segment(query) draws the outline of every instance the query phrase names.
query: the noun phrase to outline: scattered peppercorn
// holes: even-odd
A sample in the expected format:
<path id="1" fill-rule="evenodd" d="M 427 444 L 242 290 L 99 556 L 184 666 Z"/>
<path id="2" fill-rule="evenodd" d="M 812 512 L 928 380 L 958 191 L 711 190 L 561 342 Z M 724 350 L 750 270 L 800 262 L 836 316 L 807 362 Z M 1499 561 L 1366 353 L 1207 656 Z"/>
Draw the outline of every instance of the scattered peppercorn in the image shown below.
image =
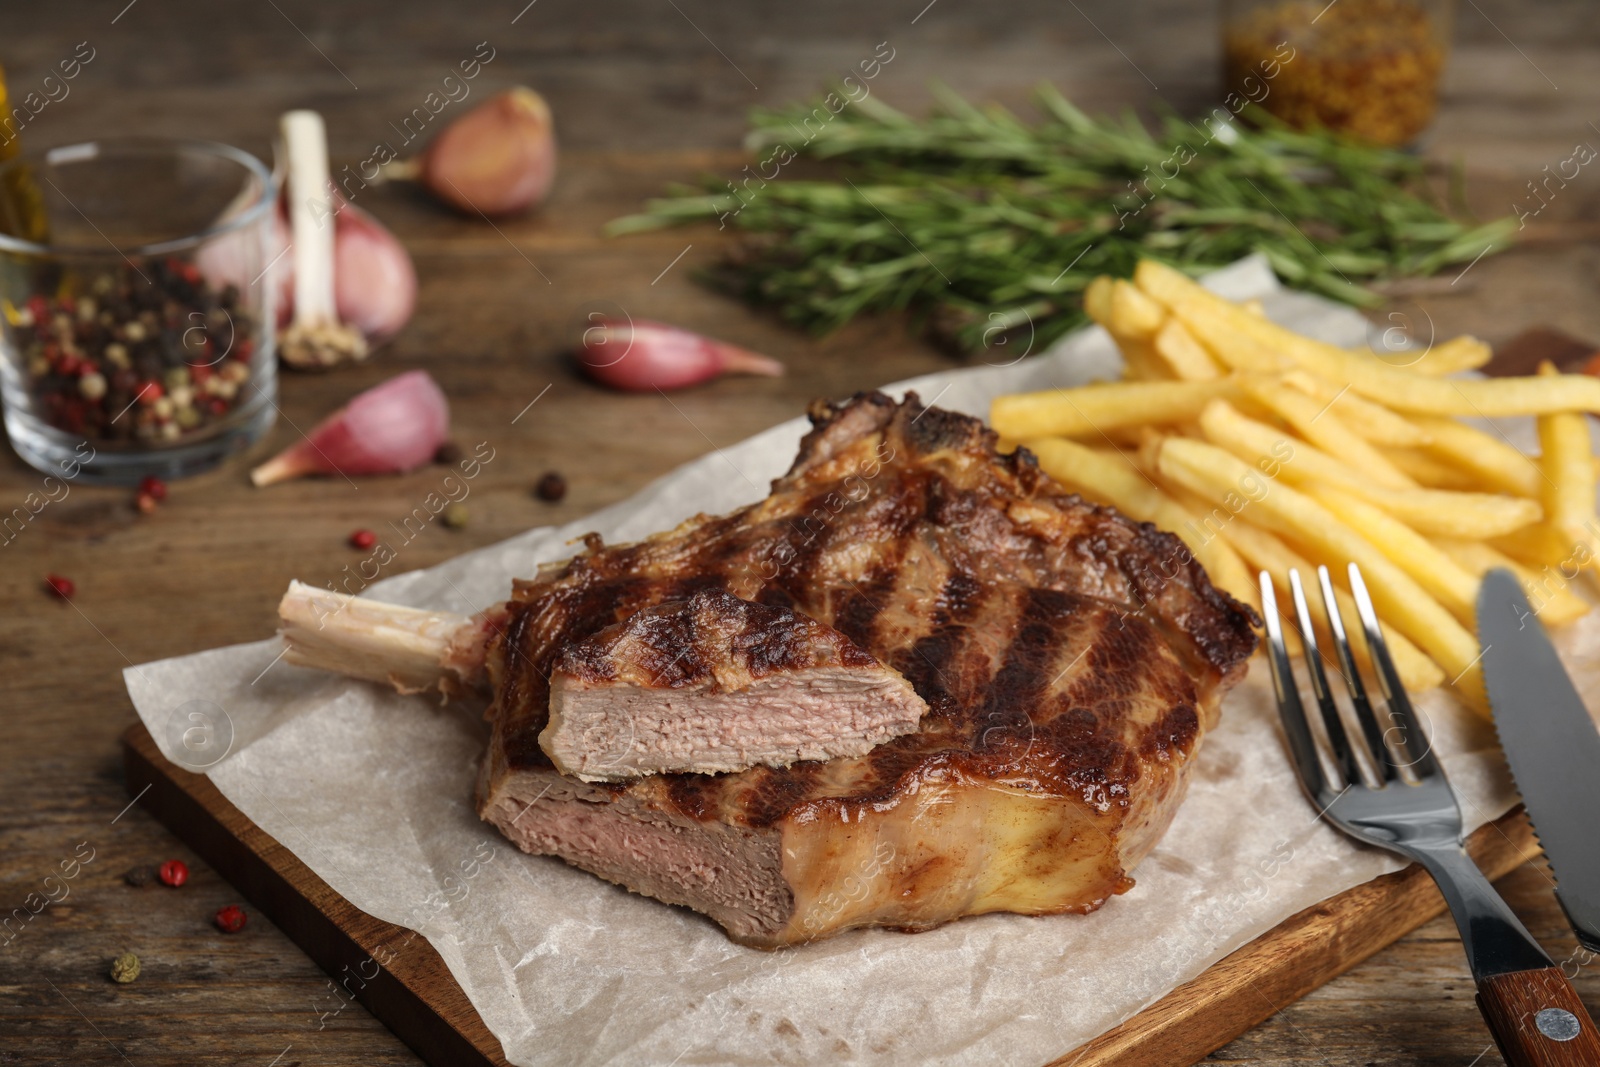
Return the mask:
<path id="1" fill-rule="evenodd" d="M 454 465 L 462 459 L 464 454 L 460 446 L 453 441 L 447 441 L 439 446 L 434 456 L 434 463 L 441 465 Z"/>
<path id="2" fill-rule="evenodd" d="M 235 905 L 228 905 L 218 910 L 214 917 L 214 921 L 219 930 L 226 933 L 236 933 L 246 925 L 247 916 L 243 909 Z"/>
<path id="3" fill-rule="evenodd" d="M 364 550 L 373 546 L 377 539 L 375 533 L 368 529 L 362 528 L 354 531 L 349 537 L 348 542 L 351 547 Z"/>
<path id="4" fill-rule="evenodd" d="M 165 482 L 151 474 L 141 480 L 138 487 L 139 493 L 150 496 L 158 503 L 165 502 L 168 496 L 168 488 Z"/>
<path id="5" fill-rule="evenodd" d="M 112 980 L 118 983 L 127 984 L 136 980 L 140 972 L 140 961 L 134 953 L 127 951 L 117 957 L 112 963 L 109 974 Z"/>
<path id="6" fill-rule="evenodd" d="M 441 518 L 444 525 L 452 529 L 459 529 L 464 527 L 468 524 L 469 518 L 468 510 L 464 504 L 458 502 L 448 505 L 443 512 Z"/>
<path id="7" fill-rule="evenodd" d="M 138 511 L 143 514 L 150 514 L 157 510 L 159 505 L 156 497 L 144 492 L 138 492 L 135 498 L 135 505 Z"/>
<path id="8" fill-rule="evenodd" d="M 535 492 L 539 499 L 552 503 L 561 501 L 567 493 L 567 484 L 565 478 L 557 472 L 553 471 L 545 473 L 536 485 Z"/>
<path id="9" fill-rule="evenodd" d="M 123 874 L 123 880 L 129 886 L 141 888 L 147 886 L 158 877 L 158 871 L 154 865 L 145 864 L 131 868 Z"/>
<path id="10" fill-rule="evenodd" d="M 160 880 L 167 886 L 176 888 L 185 884 L 189 876 L 189 872 L 186 864 L 179 860 L 170 860 L 161 864 L 158 872 Z"/>
<path id="11" fill-rule="evenodd" d="M 75 595 L 75 582 L 65 577 L 54 574 L 47 574 L 45 580 L 46 586 L 57 597 L 64 600 L 69 600 Z"/>

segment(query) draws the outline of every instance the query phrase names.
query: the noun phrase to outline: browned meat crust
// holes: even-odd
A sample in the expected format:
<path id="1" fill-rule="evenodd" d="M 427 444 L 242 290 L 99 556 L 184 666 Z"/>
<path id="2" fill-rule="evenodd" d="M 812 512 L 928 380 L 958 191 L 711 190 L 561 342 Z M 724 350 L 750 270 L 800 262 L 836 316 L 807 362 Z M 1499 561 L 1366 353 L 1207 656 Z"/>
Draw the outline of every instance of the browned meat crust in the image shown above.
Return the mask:
<path id="1" fill-rule="evenodd" d="M 1089 910 L 1131 884 L 1125 874 L 1154 844 L 1177 806 L 1189 758 L 1254 647 L 1253 613 L 1214 587 L 1178 538 L 1067 493 L 1041 473 L 1029 454 L 997 455 L 992 434 L 975 419 L 870 392 L 839 406 L 818 405 L 796 462 L 765 500 L 723 517 L 700 516 L 641 543 L 591 549 L 516 585 L 503 631 L 490 642 L 489 663 L 496 690 L 491 745 L 480 780 L 479 811 L 530 850 L 549 851 L 633 888 L 705 910 L 743 941 L 772 946 L 868 924 L 922 927 L 976 912 Z M 536 740 L 546 721 L 550 671 L 561 649 L 654 605 L 704 588 L 793 609 L 835 628 L 906 677 L 931 708 L 919 729 L 859 757 L 718 775 L 678 775 L 574 790 L 558 780 Z M 665 842 L 706 827 L 745 836 L 769 867 L 782 858 L 782 885 L 760 887 L 761 906 L 717 901 L 657 876 L 633 878 L 561 829 L 573 804 L 615 807 L 619 817 L 667 827 Z M 869 887 L 845 906 L 833 898 L 847 875 Z M 953 811 L 928 808 L 929 790 L 942 790 Z"/>
<path id="2" fill-rule="evenodd" d="M 723 693 L 748 686 L 751 681 L 784 672 L 823 667 L 876 668 L 879 662 L 844 635 L 806 616 L 787 609 L 742 600 L 722 590 L 701 589 L 684 601 L 669 601 L 640 612 L 590 638 L 565 647 L 557 659 L 555 670 L 590 686 L 621 682 L 642 686 L 678 688 L 705 683 Z"/>
<path id="3" fill-rule="evenodd" d="M 863 754 L 880 743 L 915 730 L 928 707 L 899 673 L 884 665 L 840 632 L 791 609 L 742 600 L 723 590 L 701 589 L 685 600 L 665 600 L 562 650 L 552 675 L 549 720 L 538 741 L 560 771 L 588 780 L 617 780 L 668 772 L 726 772 Z"/>

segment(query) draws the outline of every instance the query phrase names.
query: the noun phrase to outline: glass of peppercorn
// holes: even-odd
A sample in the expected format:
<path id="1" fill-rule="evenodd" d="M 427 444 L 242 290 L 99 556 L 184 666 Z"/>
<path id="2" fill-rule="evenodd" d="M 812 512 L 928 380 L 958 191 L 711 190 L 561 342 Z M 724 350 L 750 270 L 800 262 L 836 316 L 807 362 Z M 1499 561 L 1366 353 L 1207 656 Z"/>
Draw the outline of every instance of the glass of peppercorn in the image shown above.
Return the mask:
<path id="1" fill-rule="evenodd" d="M 129 138 L 76 144 L 0 164 L 0 383 L 7 434 L 20 457 L 42 472 L 88 482 L 128 485 L 152 474 L 169 480 L 208 469 L 262 437 L 276 416 L 275 309 L 282 264 L 274 260 L 276 184 L 269 170 L 255 157 L 226 145 L 188 140 Z"/>

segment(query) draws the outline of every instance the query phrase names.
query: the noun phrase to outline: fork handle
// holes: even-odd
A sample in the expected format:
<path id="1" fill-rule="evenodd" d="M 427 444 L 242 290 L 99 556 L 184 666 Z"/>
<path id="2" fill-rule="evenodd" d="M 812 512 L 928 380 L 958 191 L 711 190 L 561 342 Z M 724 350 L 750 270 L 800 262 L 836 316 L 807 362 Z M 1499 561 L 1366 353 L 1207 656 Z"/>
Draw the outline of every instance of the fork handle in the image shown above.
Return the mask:
<path id="1" fill-rule="evenodd" d="M 1590 1067 L 1600 1063 L 1600 1032 L 1559 966 L 1514 972 L 1483 978 L 1477 982 L 1477 1004 L 1509 1067 Z"/>

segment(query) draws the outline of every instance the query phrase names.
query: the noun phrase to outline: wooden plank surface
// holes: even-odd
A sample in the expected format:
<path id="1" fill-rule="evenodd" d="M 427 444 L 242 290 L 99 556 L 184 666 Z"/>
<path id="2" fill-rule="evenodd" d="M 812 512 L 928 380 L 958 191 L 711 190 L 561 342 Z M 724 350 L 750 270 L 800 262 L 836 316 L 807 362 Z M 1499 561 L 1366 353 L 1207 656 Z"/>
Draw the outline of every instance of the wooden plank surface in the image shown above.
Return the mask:
<path id="1" fill-rule="evenodd" d="M 1444 910 L 1444 902 L 1430 876 L 1416 865 L 1345 891 L 1298 913 L 1107 1033 L 1053 1062 L 1049 1067 L 1150 1067 L 1194 1063 L 1250 1027 L 1356 965 Z M 1475 832 L 1468 841 L 1469 852 L 1491 880 L 1505 875 L 1538 854 L 1531 827 L 1520 808 Z"/>
<path id="2" fill-rule="evenodd" d="M 172 830 L 268 917 L 331 977 L 339 1007 L 359 1000 L 430 1064 L 466 1067 L 505 1067 L 503 1051 L 432 946 L 414 931 L 379 920 L 349 904 L 288 849 L 258 827 L 222 795 L 209 779 L 166 761 L 145 726 L 137 724 L 122 735 L 123 763 L 129 796 L 141 798 L 142 809 Z"/>
<path id="3" fill-rule="evenodd" d="M 689 272 L 714 260 L 720 237 L 706 229 L 604 241 L 597 227 L 676 180 L 737 173 L 744 110 L 809 93 L 888 39 L 898 51 L 873 90 L 898 107 L 922 108 L 935 75 L 963 93 L 1019 104 L 1046 77 L 1089 108 L 1209 105 L 1217 56 L 1214 8 L 1163 0 L 1142 4 L 1022 2 L 1004 5 L 845 3 L 755 6 L 712 0 L 468 4 L 280 1 L 220 8 L 194 0 L 114 0 L 83 5 L 12 5 L 0 49 L 12 90 L 33 86 L 84 39 L 97 50 L 67 98 L 50 104 L 23 134 L 35 146 L 132 131 L 218 138 L 264 153 L 278 111 L 314 105 L 328 117 L 336 166 L 360 160 L 453 64 L 487 39 L 498 51 L 479 84 L 484 92 L 527 81 L 551 99 L 565 155 L 549 209 L 492 230 L 438 209 L 406 188 L 373 189 L 360 200 L 412 248 L 421 281 L 417 319 L 370 367 L 283 381 L 281 421 L 265 450 L 281 447 L 356 391 L 402 370 L 425 366 L 447 389 L 461 440 L 491 442 L 498 456 L 474 485 L 467 529 L 431 528 L 406 547 L 394 571 L 423 567 L 542 523 L 565 521 L 620 499 L 673 466 L 799 413 L 807 400 L 952 366 L 895 319 L 866 322 L 818 342 L 693 286 Z M 163 510 L 140 517 L 126 492 L 75 486 L 0 552 L 0 910 L 19 908 L 80 844 L 96 851 L 69 889 L 0 946 L 0 1063 L 415 1064 L 415 1056 L 357 1003 L 339 1010 L 325 974 L 262 916 L 233 939 L 215 933 L 208 919 L 238 894 L 136 804 L 126 812 L 116 738 L 134 719 L 119 673 L 130 664 L 269 635 L 277 596 L 292 576 L 320 583 L 356 561 L 346 534 L 409 512 L 438 479 L 431 469 L 399 478 L 300 483 L 253 491 L 240 464 L 175 486 Z M 1444 106 L 1424 151 L 1468 167 L 1470 200 L 1483 215 L 1505 213 L 1580 141 L 1600 145 L 1600 24 L 1584 4 L 1484 0 L 1461 8 Z M 1211 1057 L 1218 1062 L 1356 1065 L 1494 1063 L 1453 928 L 1437 918 L 1356 969 L 1277 1013 Z M 1589 167 L 1530 222 L 1523 247 L 1427 286 L 1374 315 L 1376 323 L 1504 340 L 1537 322 L 1600 340 L 1600 172 Z M 789 362 L 786 380 L 729 380 L 673 397 L 614 397 L 573 376 L 564 353 L 587 309 L 615 306 L 718 334 Z M 1540 864 L 1529 864 L 1500 883 L 1526 922 L 1557 958 L 1569 958 L 1591 1009 L 1600 997 L 1600 968 L 1582 964 Z M 191 862 L 195 876 L 183 890 L 123 886 L 122 870 L 172 856 Z M 9 512 L 40 479 L 8 452 L 0 456 L 0 505 Z M 146 961 L 140 981 L 119 987 L 103 977 L 111 958 L 128 947 Z M 555 507 L 529 495 L 541 472 L 565 473 L 572 492 Z M 80 590 L 73 605 L 52 601 L 39 588 L 47 571 L 71 576 Z"/>

